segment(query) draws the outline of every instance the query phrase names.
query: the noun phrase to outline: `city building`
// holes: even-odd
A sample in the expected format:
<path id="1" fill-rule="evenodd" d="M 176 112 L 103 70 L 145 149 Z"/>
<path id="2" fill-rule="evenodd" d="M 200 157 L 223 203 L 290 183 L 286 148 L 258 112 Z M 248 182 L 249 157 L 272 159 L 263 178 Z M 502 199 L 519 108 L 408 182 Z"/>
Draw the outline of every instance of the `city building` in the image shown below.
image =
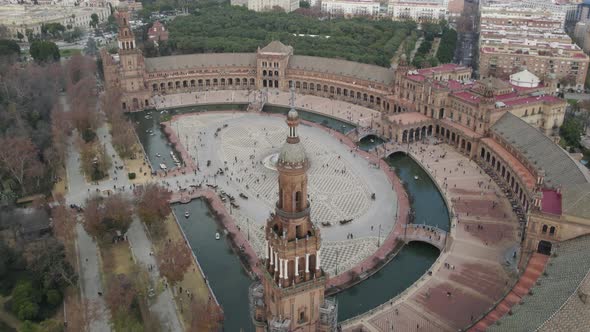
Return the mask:
<path id="1" fill-rule="evenodd" d="M 278 8 L 288 13 L 293 11 L 299 8 L 299 0 L 230 0 L 231 5 L 240 6 L 244 6 L 251 10 L 259 12 L 270 11 Z"/>
<path id="2" fill-rule="evenodd" d="M 449 0 L 448 5 L 448 12 L 450 17 L 457 17 L 461 15 L 465 6 L 465 0 Z"/>
<path id="3" fill-rule="evenodd" d="M 380 2 L 371 0 L 323 0 L 321 3 L 321 8 L 322 12 L 338 15 L 353 16 L 375 16 L 379 15 L 380 9 Z"/>
<path id="4" fill-rule="evenodd" d="M 590 53 L 590 1 L 587 0 L 579 5 L 577 15 L 577 22 L 574 29 L 574 38 L 578 44 L 586 53 Z"/>
<path id="5" fill-rule="evenodd" d="M 169 33 L 166 28 L 160 21 L 153 22 L 153 26 L 148 29 L 148 39 L 151 41 L 156 43 L 162 41 L 167 41 L 169 37 Z"/>
<path id="6" fill-rule="evenodd" d="M 261 284 L 254 284 L 250 292 L 250 301 L 252 308 L 254 324 L 257 332 L 274 331 L 336 331 L 337 317 L 337 306 L 335 301 L 324 298 L 327 277 L 321 268 L 320 255 L 321 236 L 320 229 L 311 222 L 307 186 L 308 182 L 307 173 L 309 163 L 303 146 L 298 135 L 299 116 L 296 110 L 292 108 L 288 113 L 287 122 L 289 129 L 287 139 L 280 151 L 277 164 L 279 188 L 279 195 L 274 214 L 268 221 L 265 228 L 266 239 L 265 256 L 261 263 L 264 267 L 264 276 Z"/>
<path id="7" fill-rule="evenodd" d="M 578 89 L 583 88 L 587 71 L 589 59 L 582 49 L 573 43 L 571 39 L 564 31 L 564 14 L 559 12 L 553 12 L 542 9 L 520 8 L 515 8 L 504 6 L 481 7 L 480 34 L 479 74 L 482 79 L 492 76 L 507 79 L 510 74 L 526 69 L 542 79 L 548 76 L 555 76 L 560 82 L 559 87 L 574 87 Z"/>
<path id="8" fill-rule="evenodd" d="M 110 9 L 106 7 L 90 8 L 92 7 L 62 6 L 54 5 L 48 6 L 10 5 L 0 6 L 0 21 L 7 27 L 12 39 L 19 39 L 19 32 L 22 37 L 22 40 L 27 41 L 27 31 L 31 31 L 35 35 L 40 35 L 41 31 L 42 25 L 50 23 L 59 23 L 69 29 L 77 27 L 84 29 L 89 29 L 92 14 L 97 14 L 100 22 L 106 21 L 110 13 Z"/>
<path id="9" fill-rule="evenodd" d="M 218 90 L 249 90 L 294 91 L 299 95 L 311 95 L 360 105 L 380 112 L 369 125 L 359 127 L 391 141 L 387 154 L 406 150 L 416 141 L 445 144 L 466 157 L 465 162 L 476 164 L 495 181 L 517 216 L 521 245 L 520 266 L 525 265 L 532 253 L 544 255 L 556 264 L 573 253 L 586 257 L 581 250 L 559 251 L 587 238 L 590 233 L 590 177 L 587 170 L 558 145 L 556 133 L 563 121 L 567 102 L 555 96 L 560 79 L 556 72 L 541 76 L 532 69 L 511 71 L 505 78 L 489 77 L 474 82 L 470 68 L 452 64 L 416 70 L 408 65 L 404 55 L 395 70 L 343 60 L 294 55 L 293 48 L 276 40 L 252 53 L 193 54 L 144 59 L 128 26 L 128 12 L 119 13 L 119 54 L 113 56 L 102 50 L 106 89 L 116 89 L 122 93 L 122 110 L 133 111 L 154 107 L 155 97 Z M 296 111 L 289 111 L 287 118 L 289 137 L 279 153 L 279 195 L 274 214 L 266 222 L 263 258 L 259 266 L 264 272 L 264 278 L 250 289 L 250 304 L 252 317 L 258 331 L 331 331 L 335 327 L 337 304 L 324 298 L 325 277 L 320 260 L 320 232 L 310 219 L 307 197 L 307 170 L 309 163 L 298 134 L 299 118 Z M 533 290 L 535 295 L 525 301 L 557 304 L 554 308 L 539 310 L 529 304 L 516 306 L 512 313 L 502 318 L 510 322 L 520 317 L 519 326 L 536 324 L 530 330 L 554 320 L 554 314 L 567 307 L 570 299 L 578 299 L 577 287 L 589 270 L 577 271 L 575 279 L 568 273 L 579 266 L 573 261 L 558 266 L 570 268 L 564 278 L 549 267 L 549 276 Z M 474 310 L 474 319 L 463 319 L 453 330 L 477 324 L 478 316 L 498 304 L 487 302 Z M 565 293 L 562 288 L 547 288 L 563 279 L 570 283 Z M 444 298 L 455 302 L 455 294 L 438 292 Z M 467 223 L 462 215 L 461 223 L 454 230 L 463 231 Z M 499 330 L 514 323 L 490 326 L 490 330 Z M 535 299 L 543 288 L 547 291 L 542 299 Z M 560 301 L 553 301 L 553 295 L 559 295 Z M 443 194 L 453 190 L 450 186 Z"/>
<path id="10" fill-rule="evenodd" d="M 448 19 L 448 0 L 390 0 L 388 4 L 388 14 L 395 20 L 401 20 L 410 19 L 419 22 L 436 22 L 443 19 Z"/>

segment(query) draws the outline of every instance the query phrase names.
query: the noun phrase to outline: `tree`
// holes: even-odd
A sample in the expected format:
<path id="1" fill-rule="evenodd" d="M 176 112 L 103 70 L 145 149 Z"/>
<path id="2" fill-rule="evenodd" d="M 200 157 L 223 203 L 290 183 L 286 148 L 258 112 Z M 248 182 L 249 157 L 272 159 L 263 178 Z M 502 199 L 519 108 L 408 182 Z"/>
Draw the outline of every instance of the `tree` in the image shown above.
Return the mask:
<path id="1" fill-rule="evenodd" d="M 20 53 L 20 46 L 15 41 L 11 40 L 4 39 L 0 39 L 0 56 L 18 56 Z"/>
<path id="2" fill-rule="evenodd" d="M 84 49 L 84 53 L 89 56 L 96 56 L 98 52 L 98 48 L 95 39 L 91 37 L 89 37 L 87 41 L 86 45 Z"/>
<path id="3" fill-rule="evenodd" d="M 23 38 L 24 40 L 24 36 L 19 30 L 17 33 L 17 38 L 20 39 L 18 40 L 22 42 Z"/>
<path id="4" fill-rule="evenodd" d="M 169 201 L 171 197 L 171 192 L 164 188 L 156 184 L 151 183 L 144 186 L 144 188 L 138 193 L 137 208 L 138 214 L 143 222 L 149 225 L 163 219 L 168 216 L 171 212 Z"/>
<path id="5" fill-rule="evenodd" d="M 90 25 L 91 27 L 95 28 L 97 27 L 99 22 L 99 18 L 97 14 L 95 13 L 94 12 L 91 16 L 91 20 Z"/>
<path id="6" fill-rule="evenodd" d="M 223 315 L 216 303 L 209 298 L 209 300 L 202 300 L 196 299 L 192 301 L 191 306 L 192 317 L 189 329 L 190 332 L 209 331 L 215 331 L 219 330 L 220 325 L 223 320 Z"/>
<path id="7" fill-rule="evenodd" d="M 127 231 L 132 220 L 132 215 L 133 211 L 131 202 L 126 197 L 121 194 L 114 194 L 104 199 L 98 196 L 90 197 L 86 202 L 84 212 L 85 222 L 84 226 L 87 232 L 95 237 L 102 238 L 116 231 L 123 233 Z"/>
<path id="8" fill-rule="evenodd" d="M 300 8 L 304 8 L 309 9 L 311 7 L 309 2 L 305 0 L 300 0 L 299 2 L 299 6 Z"/>
<path id="9" fill-rule="evenodd" d="M 12 291 L 12 305 L 11 309 L 17 316 L 21 320 L 30 320 L 36 318 L 39 310 L 37 303 L 40 302 L 40 296 L 37 291 L 33 287 L 31 281 L 20 281 Z"/>
<path id="10" fill-rule="evenodd" d="M 572 148 L 578 148 L 581 146 L 580 143 L 582 132 L 583 127 L 582 123 L 573 116 L 567 116 L 564 121 L 560 129 L 560 135 L 564 141 L 566 145 Z"/>
<path id="11" fill-rule="evenodd" d="M 30 53 L 34 60 L 39 63 L 43 63 L 57 61 L 60 59 L 60 54 L 59 49 L 55 43 L 48 41 L 38 40 L 34 40 L 30 46 Z"/>
<path id="12" fill-rule="evenodd" d="M 106 301 L 113 313 L 127 312 L 130 308 L 137 294 L 137 293 L 132 282 L 126 274 L 118 274 L 111 277 L 108 282 L 108 291 L 106 295 Z"/>
<path id="13" fill-rule="evenodd" d="M 110 15 L 107 20 L 106 31 L 111 33 L 115 33 L 118 31 L 118 27 L 116 19 L 114 16 L 115 15 Z"/>
<path id="14" fill-rule="evenodd" d="M 175 284 L 178 282 L 183 280 L 185 272 L 186 272 L 192 261 L 192 257 L 185 243 L 183 242 L 176 242 L 172 243 L 168 242 L 158 257 L 159 265 L 162 275 L 164 275 L 171 284 Z"/>
<path id="15" fill-rule="evenodd" d="M 0 146 L 9 147 L 0 149 L 0 170 L 7 171 L 18 184 L 22 192 L 26 193 L 25 181 L 28 179 L 33 180 L 42 174 L 42 165 L 38 158 L 38 151 L 29 138 L 21 137 L 0 137 Z"/>
<path id="16" fill-rule="evenodd" d="M 32 253 L 32 257 L 28 265 L 29 268 L 39 280 L 45 289 L 61 290 L 68 286 L 76 285 L 77 281 L 77 276 L 73 268 L 66 259 L 64 246 L 53 238 L 43 242 L 42 245 L 36 247 Z"/>

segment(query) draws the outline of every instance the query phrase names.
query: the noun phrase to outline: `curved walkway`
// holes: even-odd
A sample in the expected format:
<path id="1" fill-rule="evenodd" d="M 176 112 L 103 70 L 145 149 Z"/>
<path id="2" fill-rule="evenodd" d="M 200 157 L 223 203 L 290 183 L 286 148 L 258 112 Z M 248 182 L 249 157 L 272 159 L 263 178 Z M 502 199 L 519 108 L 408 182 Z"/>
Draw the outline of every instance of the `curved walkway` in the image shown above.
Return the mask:
<path id="1" fill-rule="evenodd" d="M 510 204 L 487 175 L 479 169 L 475 162 L 471 161 L 447 145 L 429 145 L 419 144 L 410 146 L 409 151 L 413 158 L 428 171 L 441 189 L 446 197 L 453 215 L 448 250 L 441 255 L 430 271 L 411 287 L 394 299 L 375 310 L 343 323 L 344 331 L 370 330 L 374 331 L 409 330 L 432 331 L 456 331 L 470 325 L 493 307 L 496 302 L 505 294 L 515 275 L 514 270 L 518 261 L 511 256 L 517 250 L 518 236 L 516 216 L 512 214 Z"/>

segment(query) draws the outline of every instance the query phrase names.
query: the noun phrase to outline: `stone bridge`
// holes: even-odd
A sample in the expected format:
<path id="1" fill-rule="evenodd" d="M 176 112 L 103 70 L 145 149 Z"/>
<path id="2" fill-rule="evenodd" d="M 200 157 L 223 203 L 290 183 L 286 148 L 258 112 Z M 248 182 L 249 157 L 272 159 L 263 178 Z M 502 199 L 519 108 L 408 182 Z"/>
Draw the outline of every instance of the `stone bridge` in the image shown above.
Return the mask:
<path id="1" fill-rule="evenodd" d="M 414 242 L 415 241 L 424 242 L 432 245 L 439 249 L 442 253 L 445 247 L 447 238 L 447 232 L 437 227 L 421 224 L 409 224 L 404 226 L 403 234 L 399 238 L 406 243 Z"/>
<path id="2" fill-rule="evenodd" d="M 349 132 L 347 135 L 350 139 L 356 142 L 359 142 L 364 138 L 372 135 L 373 136 L 379 137 L 377 131 L 369 127 L 357 127 L 357 128 Z"/>

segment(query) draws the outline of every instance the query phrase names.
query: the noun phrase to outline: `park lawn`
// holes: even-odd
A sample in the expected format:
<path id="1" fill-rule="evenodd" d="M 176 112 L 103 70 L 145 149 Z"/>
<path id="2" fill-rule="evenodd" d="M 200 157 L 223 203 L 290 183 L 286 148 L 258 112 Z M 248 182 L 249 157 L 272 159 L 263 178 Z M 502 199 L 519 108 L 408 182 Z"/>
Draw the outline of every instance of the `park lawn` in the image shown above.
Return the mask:
<path id="1" fill-rule="evenodd" d="M 74 55 L 78 55 L 82 53 L 83 52 L 79 49 L 60 49 L 60 54 L 62 58 L 70 57 Z"/>
<path id="2" fill-rule="evenodd" d="M 111 244 L 101 245 L 101 254 L 103 262 L 103 271 L 105 275 L 109 277 L 112 275 L 123 274 L 130 275 L 135 265 L 128 242 L 122 241 L 122 242 Z"/>
<path id="3" fill-rule="evenodd" d="M 128 173 L 136 173 L 136 178 L 129 181 L 136 184 L 141 184 L 149 182 L 152 179 L 151 172 L 149 165 L 144 164 L 144 158 L 142 150 L 138 147 L 138 151 L 137 155 L 139 155 L 134 159 L 123 159 L 123 164 L 124 162 L 126 173 L 127 171 L 126 177 Z"/>
<path id="4" fill-rule="evenodd" d="M 195 301 L 199 301 L 201 303 L 207 303 L 209 298 L 209 290 L 198 266 L 194 260 L 193 260 L 186 273 L 183 280 L 176 285 L 182 287 L 184 293 L 180 294 L 176 294 L 175 299 L 178 308 L 182 308 L 182 312 L 180 314 L 186 326 L 191 326 L 192 314 L 190 308 L 190 302 L 186 300 L 186 296 L 184 290 L 188 289 L 193 294 Z M 185 241 L 180 229 L 172 214 L 170 214 L 164 221 L 167 236 L 164 238 L 153 238 L 153 242 L 156 255 L 159 255 L 162 251 L 169 238 L 172 243 L 184 242 Z M 184 296 L 183 301 L 180 301 L 180 297 Z"/>

